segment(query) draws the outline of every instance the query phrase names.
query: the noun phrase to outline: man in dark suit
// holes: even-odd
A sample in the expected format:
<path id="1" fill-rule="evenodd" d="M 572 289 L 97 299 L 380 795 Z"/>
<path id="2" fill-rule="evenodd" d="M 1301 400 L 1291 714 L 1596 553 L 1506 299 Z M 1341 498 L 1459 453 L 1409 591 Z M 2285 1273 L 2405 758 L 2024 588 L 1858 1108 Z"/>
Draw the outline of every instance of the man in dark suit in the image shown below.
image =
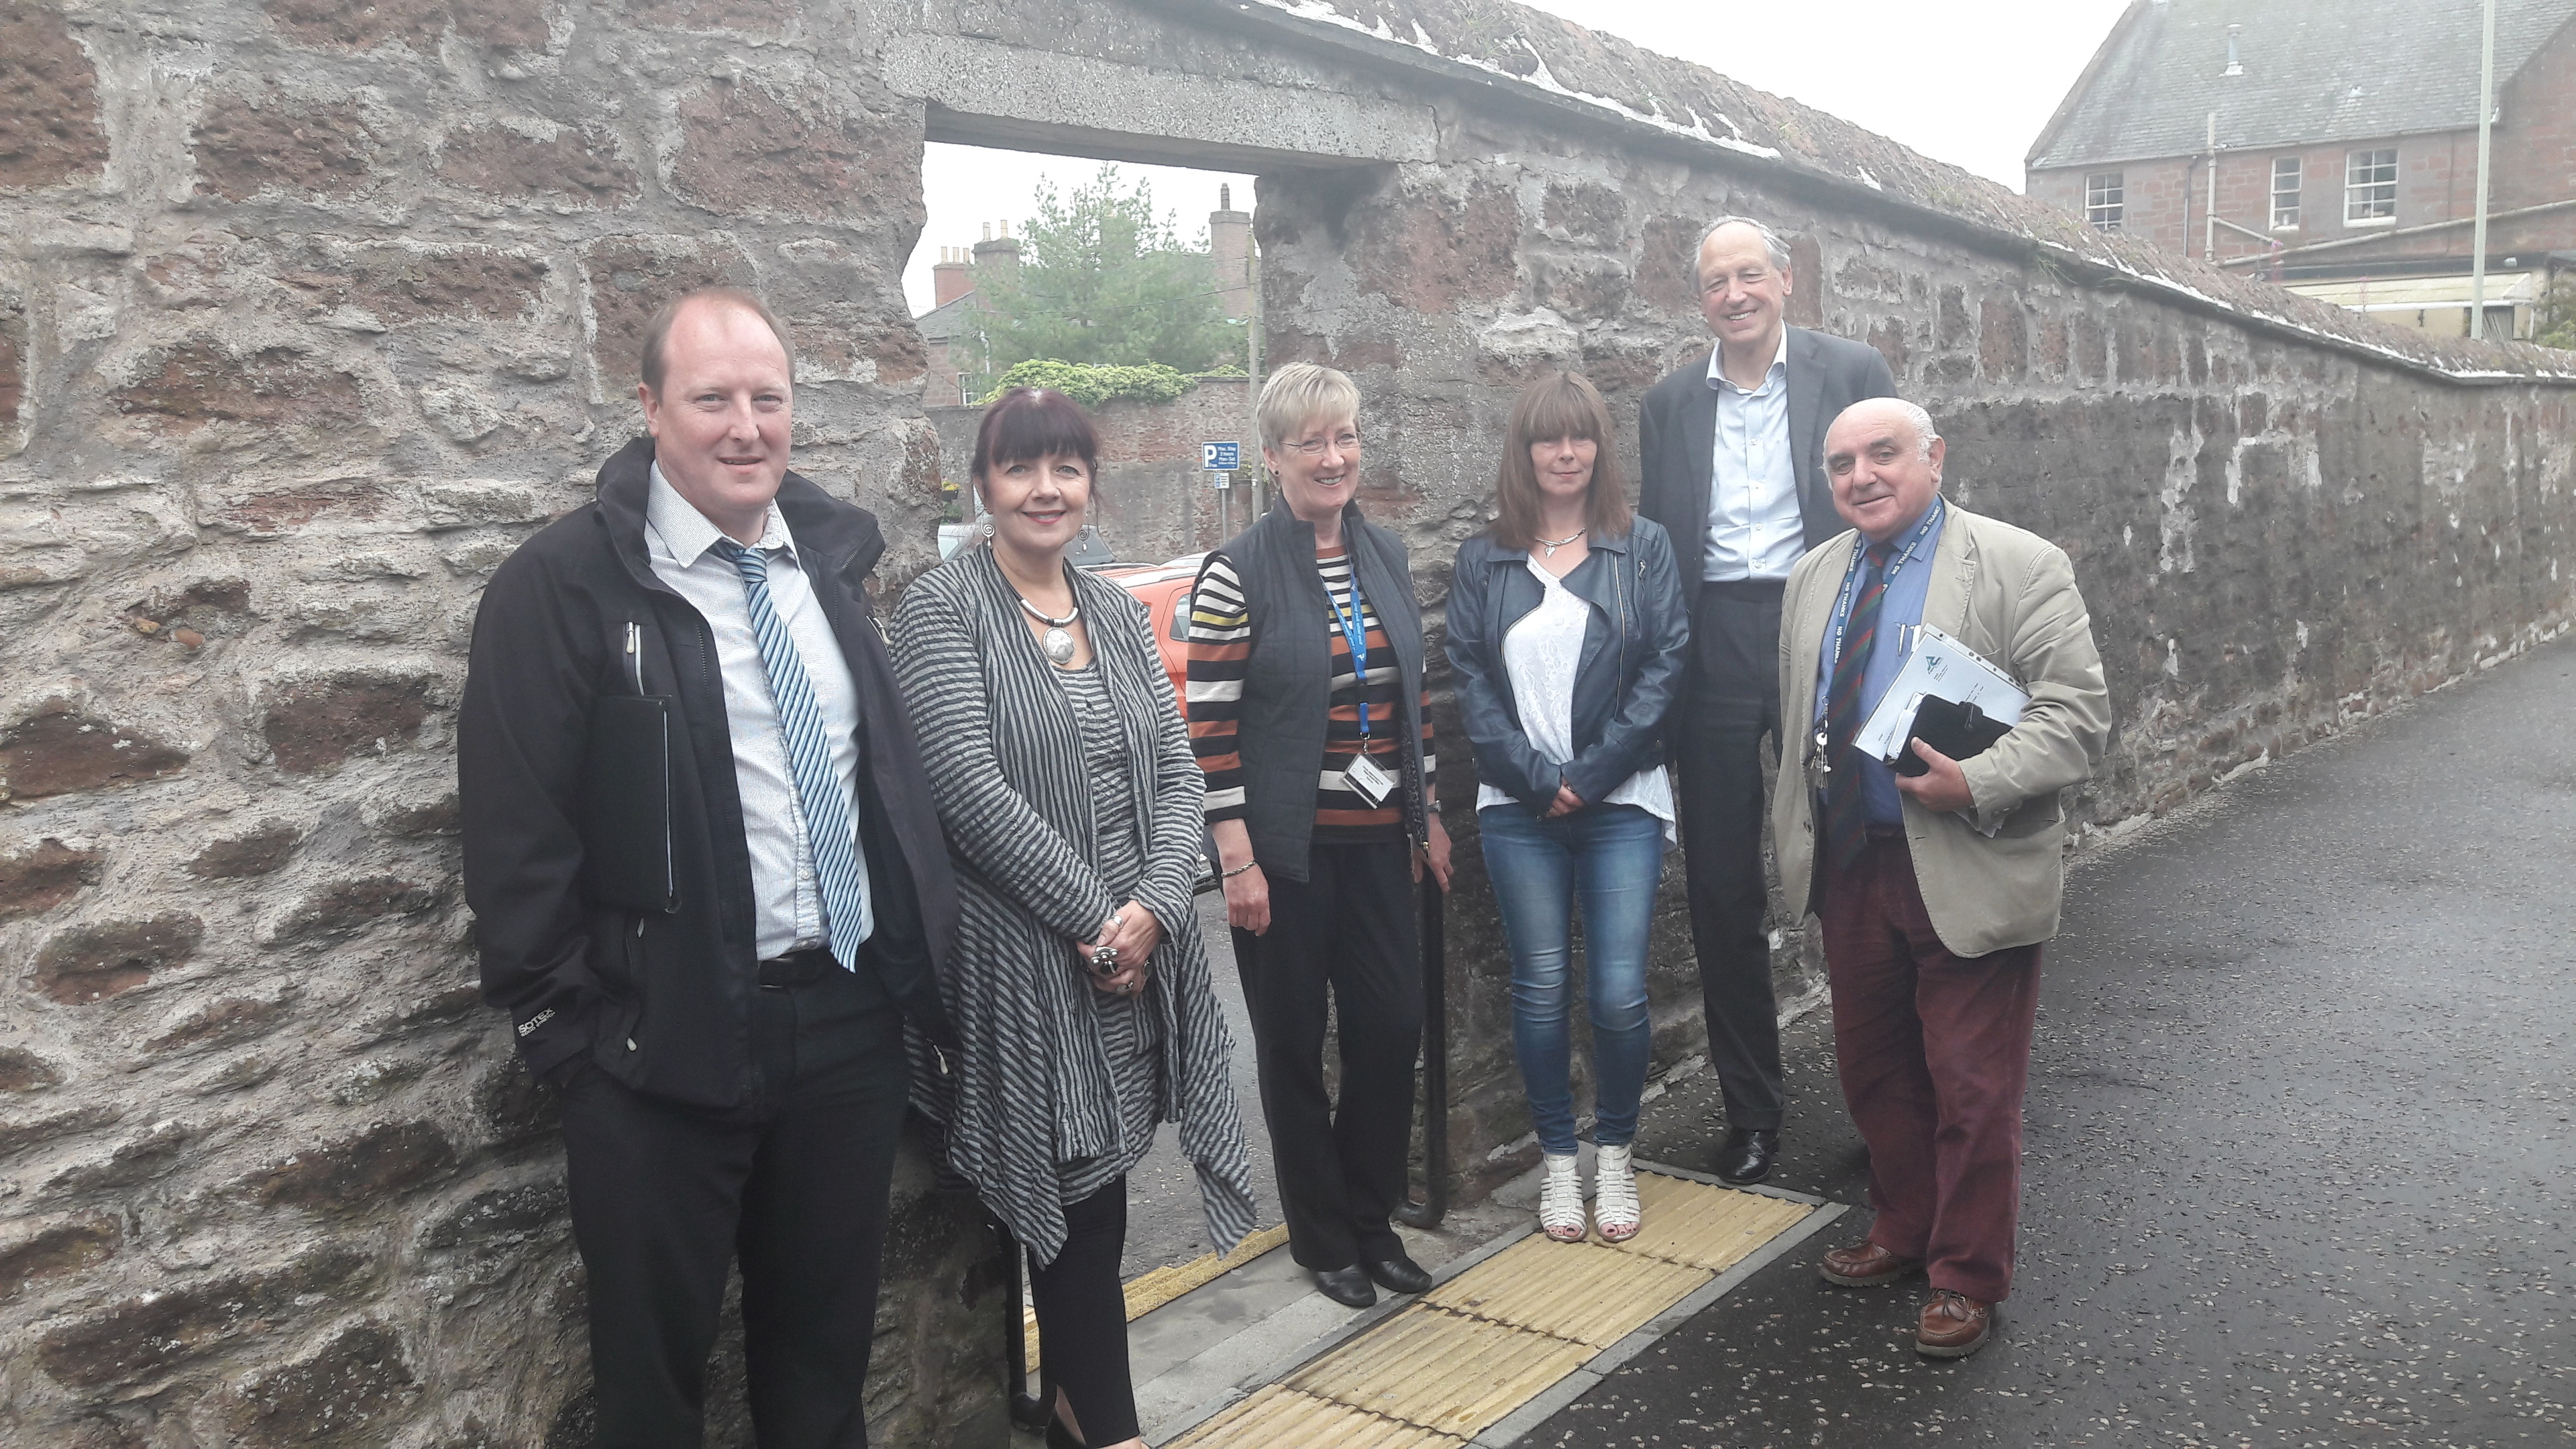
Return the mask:
<path id="1" fill-rule="evenodd" d="M 622 1449 L 696 1449 L 702 1440 L 705 1379 L 730 1265 L 740 1257 L 750 1408 L 761 1449 L 863 1449 L 863 1401 L 892 1168 L 908 1087 L 904 1024 L 950 1041 L 935 976 L 956 932 L 956 888 L 913 734 L 861 582 L 884 549 L 874 518 L 787 470 L 794 373 L 783 330 L 755 296 L 710 288 L 667 305 L 648 327 L 638 389 L 647 429 L 602 465 L 596 499 L 537 533 L 495 571 L 479 607 L 458 726 L 464 869 L 488 1003 L 506 1012 L 525 1065 L 560 1089 L 572 1228 L 586 1269 L 598 1442 Z"/>
<path id="2" fill-rule="evenodd" d="M 1641 406 L 1641 511 L 1668 530 L 1681 563 L 1692 634 L 1687 686 L 1667 728 L 1668 749 L 1681 781 L 1680 811 L 1692 918 L 1710 1045 L 1730 1121 L 1716 1170 L 1729 1183 L 1758 1182 L 1772 1170 L 1784 1104 L 1759 837 L 1764 806 L 1759 748 L 1766 733 L 1779 741 L 1778 642 L 1783 587 L 1799 556 L 1844 531 L 1821 461 L 1825 427 L 1855 400 L 1895 394 L 1884 357 L 1869 346 L 1786 325 L 1783 312 L 1795 284 L 1787 245 L 1763 222 L 1729 215 L 1710 226 L 1699 247 L 1696 272 L 1702 312 L 1717 345 L 1650 388 Z M 1783 740 L 1780 756 L 1798 758 Z"/>

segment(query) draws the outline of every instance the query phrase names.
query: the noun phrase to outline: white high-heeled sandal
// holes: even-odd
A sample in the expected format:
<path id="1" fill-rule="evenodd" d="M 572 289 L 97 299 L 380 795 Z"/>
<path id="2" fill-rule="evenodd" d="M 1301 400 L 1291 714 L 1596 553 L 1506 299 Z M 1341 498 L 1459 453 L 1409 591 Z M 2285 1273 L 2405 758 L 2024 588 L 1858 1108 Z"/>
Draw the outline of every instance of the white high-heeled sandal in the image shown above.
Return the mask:
<path id="1" fill-rule="evenodd" d="M 1578 1242 L 1586 1235 L 1586 1225 L 1577 1155 L 1548 1155 L 1544 1159 L 1547 1171 L 1540 1198 L 1539 1217 L 1542 1230 L 1553 1241 Z"/>
<path id="2" fill-rule="evenodd" d="M 1594 1223 L 1604 1241 L 1618 1243 L 1634 1238 L 1641 1225 L 1641 1210 L 1629 1145 L 1599 1146 L 1596 1157 L 1596 1186 L 1592 1212 Z"/>

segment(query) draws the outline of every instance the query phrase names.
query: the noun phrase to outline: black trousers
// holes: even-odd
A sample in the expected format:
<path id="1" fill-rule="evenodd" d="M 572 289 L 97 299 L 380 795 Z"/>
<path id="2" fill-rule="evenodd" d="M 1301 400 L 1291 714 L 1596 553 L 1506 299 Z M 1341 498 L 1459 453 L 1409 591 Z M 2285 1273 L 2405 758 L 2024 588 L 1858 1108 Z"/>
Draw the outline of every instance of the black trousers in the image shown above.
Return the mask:
<path id="1" fill-rule="evenodd" d="M 1760 754 L 1762 738 L 1772 736 L 1783 759 L 1796 768 L 1794 741 L 1781 739 L 1777 652 L 1781 608 L 1779 584 L 1702 584 L 1694 606 L 1688 682 L 1676 729 L 1680 817 L 1693 930 L 1710 1046 L 1731 1128 L 1777 1131 L 1784 1105 L 1775 995 L 1765 921 L 1768 897 L 1760 841 L 1766 806 Z"/>
<path id="2" fill-rule="evenodd" d="M 1127 1217 L 1126 1178 L 1121 1175 L 1084 1200 L 1064 1206 L 1067 1239 L 1054 1261 L 1031 1274 L 1031 1291 L 1040 1333 L 1041 1398 L 1052 1412 L 1054 1388 L 1065 1390 L 1085 1444 L 1109 1445 L 1140 1437 L 1131 1378 L 1126 1304 L 1120 1270 Z"/>
<path id="3" fill-rule="evenodd" d="M 899 1012 L 867 964 L 854 973 L 827 964 L 805 984 L 761 987 L 751 1002 L 751 1044 L 761 1084 L 747 1104 L 718 1112 L 684 1107 L 634 1091 L 585 1060 L 564 1083 L 562 1111 L 574 1236 L 587 1272 L 599 1449 L 695 1449 L 702 1441 L 704 1388 L 730 1262 L 740 1257 L 749 1402 L 760 1449 L 863 1449 L 867 1441 L 862 1392 L 869 1361 L 891 1174 L 907 1095 Z"/>
<path id="4" fill-rule="evenodd" d="M 1304 1267 L 1329 1271 L 1403 1252 L 1389 1215 L 1404 1201 L 1423 1004 L 1408 843 L 1400 839 L 1380 843 L 1313 846 L 1307 882 L 1269 878 L 1271 925 L 1261 937 L 1236 929 L 1232 937 L 1255 1042 L 1260 1091 L 1293 1259 Z M 1340 1093 L 1338 1108 L 1327 1093 L 1322 1062 L 1328 995 L 1338 1030 Z"/>

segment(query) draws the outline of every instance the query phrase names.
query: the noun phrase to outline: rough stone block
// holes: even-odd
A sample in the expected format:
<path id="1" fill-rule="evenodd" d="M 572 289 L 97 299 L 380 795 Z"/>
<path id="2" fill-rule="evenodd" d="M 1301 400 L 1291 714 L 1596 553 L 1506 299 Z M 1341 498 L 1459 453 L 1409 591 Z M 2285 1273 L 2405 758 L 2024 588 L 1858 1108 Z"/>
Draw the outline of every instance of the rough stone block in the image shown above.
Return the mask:
<path id="1" fill-rule="evenodd" d="M 841 215 L 877 196 L 917 194 L 920 159 L 918 133 L 883 118 L 837 112 L 805 97 L 785 101 L 757 83 L 719 81 L 679 102 L 681 145 L 670 175 L 677 192 L 721 215 L 759 214 L 822 219 Z"/>
<path id="2" fill-rule="evenodd" d="M 369 1445 L 387 1442 L 402 1415 L 422 1392 L 399 1334 L 387 1324 L 364 1321 L 344 1329 L 313 1355 L 256 1377 L 241 1387 L 226 1418 L 237 1443 L 246 1447 Z"/>
<path id="3" fill-rule="evenodd" d="M 560 1170 L 551 1168 L 534 1180 L 484 1189 L 427 1220 L 416 1239 L 423 1249 L 486 1252 L 560 1234 L 567 1230 L 568 1190 Z"/>
<path id="4" fill-rule="evenodd" d="M 70 1164 L 43 1185 L 42 1195 L 52 1200 L 126 1191 L 167 1177 L 204 1135 L 200 1128 L 175 1120 L 164 1120 L 117 1142 L 101 1153 Z"/>
<path id="5" fill-rule="evenodd" d="M 146 983 L 155 972 L 168 970 L 191 958 L 205 931 L 199 916 L 172 911 L 143 920 L 123 920 L 77 927 L 55 934 L 38 950 L 32 979 L 37 991 L 55 1002 L 73 1005 L 86 1004 L 124 993 Z"/>
<path id="6" fill-rule="evenodd" d="M 271 1318 L 306 1295 L 327 1293 L 350 1284 L 369 1264 L 364 1254 L 341 1249 L 319 1251 L 281 1269 L 172 1288 L 166 1286 L 91 1316 L 55 1326 L 38 1341 L 35 1358 L 47 1375 L 70 1388 L 96 1388 L 139 1382 L 220 1349 L 240 1347 L 246 1339 L 269 1330 Z"/>
<path id="7" fill-rule="evenodd" d="M 25 367 L 26 345 L 24 308 L 13 298 L 0 292 L 0 449 L 9 446 L 13 441 L 9 433 L 21 419 L 26 395 Z"/>
<path id="8" fill-rule="evenodd" d="M 287 862 L 300 838 L 300 831 L 284 821 L 267 821 L 250 834 L 211 843 L 187 863 L 188 872 L 202 879 L 238 879 L 270 874 Z"/>
<path id="9" fill-rule="evenodd" d="M 189 758 L 188 752 L 89 713 L 61 704 L 45 707 L 21 723 L 0 732 L 0 799 L 30 799 L 150 780 L 184 768 Z"/>
<path id="10" fill-rule="evenodd" d="M 109 159 L 110 145 L 102 124 L 95 68 L 62 16 L 52 7 L 16 0 L 0 8 L 0 192 L 42 187 L 100 173 Z M 12 415 L 0 406 L 0 423 Z M 0 359 L 0 374 L 6 373 L 5 359 Z"/>
<path id="11" fill-rule="evenodd" d="M 325 196 L 353 195 L 372 177 L 369 159 L 381 143 L 355 103 L 299 101 L 274 94 L 261 101 L 219 92 L 209 100 L 193 132 L 199 191 L 234 201 L 246 201 L 267 191 Z"/>
<path id="12" fill-rule="evenodd" d="M 1696 278 L 1696 249 L 1705 221 L 1682 216 L 1665 215 L 1653 218 L 1645 224 L 1635 268 L 1634 295 L 1650 309 L 1668 315 L 1697 317 L 1699 308 Z"/>
<path id="13" fill-rule="evenodd" d="M 33 849 L 0 858 L 0 921 L 44 913 L 68 901 L 87 885 L 95 884 L 106 856 L 104 850 L 71 848 L 50 837 L 39 842 Z"/>
<path id="14" fill-rule="evenodd" d="M 634 200 L 639 186 L 635 172 L 619 157 L 612 137 L 570 127 L 555 127 L 551 139 L 540 139 L 508 124 L 495 122 L 451 131 L 441 147 L 438 175 L 445 181 L 491 195 L 516 199 L 559 197 L 602 207 L 618 207 Z"/>
<path id="15" fill-rule="evenodd" d="M 31 1280 L 74 1273 L 113 1257 L 124 1244 L 123 1226 L 117 1218 L 99 1214 L 22 1223 L 0 1242 L 0 1300 L 7 1300 Z"/>
<path id="16" fill-rule="evenodd" d="M 280 770 L 292 774 L 312 774 L 336 768 L 352 755 L 381 753 L 408 747 L 428 713 L 428 679 L 346 672 L 285 684 L 267 699 L 262 733 Z"/>
<path id="17" fill-rule="evenodd" d="M 424 57 L 433 56 L 449 20 L 447 0 L 263 0 L 271 21 L 290 42 L 310 47 L 357 51 L 372 49 L 391 40 L 399 40 Z"/>
<path id="18" fill-rule="evenodd" d="M 264 934 L 264 944 L 275 946 L 345 937 L 386 916 L 417 914 L 436 905 L 439 892 L 428 886 L 390 874 L 336 881 L 305 895 Z"/>
<path id="19" fill-rule="evenodd" d="M 350 1138 L 311 1148 L 248 1180 L 245 1185 L 262 1205 L 296 1207 L 323 1213 L 357 1213 L 383 1204 L 388 1199 L 446 1175 L 457 1164 L 456 1148 L 436 1126 L 423 1120 L 379 1125 Z"/>
<path id="20" fill-rule="evenodd" d="M 1982 297 L 1979 307 L 1979 355 L 1982 374 L 1989 382 L 2018 382 L 2024 377 L 2028 358 L 2028 328 L 2021 304 L 2015 297 Z"/>
<path id="21" fill-rule="evenodd" d="M 380 246 L 355 248 L 333 258 L 334 269 L 286 273 L 281 279 L 324 308 L 354 307 L 390 327 L 429 319 L 515 321 L 524 318 L 540 297 L 547 272 L 543 261 L 490 247 L 430 248 Z"/>
<path id="22" fill-rule="evenodd" d="M 189 431 L 214 421 L 269 426 L 342 426 L 362 419 L 365 408 L 353 377 L 285 346 L 265 348 L 240 358 L 213 341 L 186 342 L 159 356 L 156 369 L 115 390 L 111 397 L 120 413 L 145 418 L 174 431 Z"/>
<path id="23" fill-rule="evenodd" d="M 266 1035 L 286 1014 L 293 993 L 281 992 L 272 996 L 230 996 L 189 1012 L 144 1043 L 146 1052 L 161 1054 L 191 1049 L 234 1045 Z"/>
<path id="24" fill-rule="evenodd" d="M 1801 234 L 1790 239 L 1792 291 L 1786 300 L 1783 311 L 1784 320 L 1789 324 L 1813 329 L 1824 327 L 1830 288 L 1829 277 L 1823 264 L 1820 245 L 1812 235 Z"/>
<path id="25" fill-rule="evenodd" d="M 32 1148 L 111 1125 L 122 1117 L 117 1107 L 91 1104 L 45 1115 L 0 1121 L 0 1160 L 5 1160 Z"/>
<path id="26" fill-rule="evenodd" d="M 58 1085 L 64 1080 L 61 1068 L 37 1054 L 22 1048 L 0 1048 L 0 1092 L 27 1093 L 45 1090 Z"/>
<path id="27" fill-rule="evenodd" d="M 605 398 L 620 399 L 637 380 L 643 331 L 655 311 L 668 299 L 695 288 L 713 285 L 750 285 L 756 280 L 749 260 L 738 249 L 722 242 L 664 236 L 605 238 L 585 248 L 583 256 L 595 364 Z"/>
<path id="28" fill-rule="evenodd" d="M 1506 187 L 1480 178 L 1456 201 L 1431 191 L 1407 197 L 1402 204 L 1371 211 L 1354 239 L 1350 260 L 1363 286 L 1421 314 L 1444 314 L 1463 302 L 1488 301 L 1510 295 L 1518 285 L 1517 249 L 1522 227 L 1517 200 Z"/>
<path id="29" fill-rule="evenodd" d="M 783 34 L 798 12 L 794 0 L 626 0 L 621 9 L 637 24 L 692 31 L 719 31 L 770 38 Z"/>

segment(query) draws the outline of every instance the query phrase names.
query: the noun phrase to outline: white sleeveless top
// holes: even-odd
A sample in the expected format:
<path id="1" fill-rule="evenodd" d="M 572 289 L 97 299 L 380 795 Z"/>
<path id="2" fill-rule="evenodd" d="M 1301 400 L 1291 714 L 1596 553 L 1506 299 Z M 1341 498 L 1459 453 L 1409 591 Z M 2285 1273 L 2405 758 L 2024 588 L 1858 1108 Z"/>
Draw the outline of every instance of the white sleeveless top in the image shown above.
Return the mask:
<path id="1" fill-rule="evenodd" d="M 1594 608 L 1531 558 L 1526 565 L 1543 587 L 1542 603 L 1511 626 L 1502 644 L 1502 660 L 1512 685 L 1522 731 L 1538 754 L 1549 760 L 1570 761 L 1575 753 L 1572 738 L 1573 692 L 1584 639 Z M 1659 761 L 1635 773 L 1595 803 L 1636 805 L 1663 821 L 1667 844 L 1676 839 L 1674 806 L 1666 769 Z M 1513 795 L 1480 781 L 1476 808 L 1515 802 Z"/>

